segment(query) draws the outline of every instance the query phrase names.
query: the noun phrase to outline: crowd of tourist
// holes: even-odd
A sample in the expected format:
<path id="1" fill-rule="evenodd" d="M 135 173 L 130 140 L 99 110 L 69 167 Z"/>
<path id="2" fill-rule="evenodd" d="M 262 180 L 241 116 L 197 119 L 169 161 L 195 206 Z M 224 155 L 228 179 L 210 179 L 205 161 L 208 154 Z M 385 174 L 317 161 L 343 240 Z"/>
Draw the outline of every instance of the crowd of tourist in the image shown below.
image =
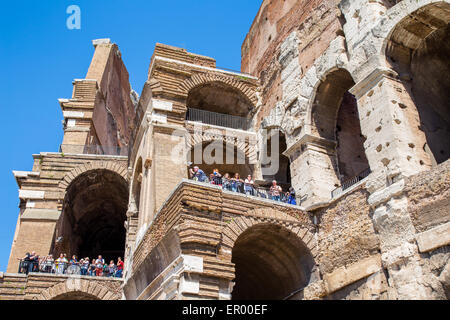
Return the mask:
<path id="1" fill-rule="evenodd" d="M 192 180 L 221 186 L 224 190 L 236 192 L 252 196 L 256 196 L 264 198 L 270 198 L 271 200 L 284 202 L 289 204 L 296 205 L 296 198 L 294 189 L 291 186 L 288 191 L 284 192 L 281 186 L 278 185 L 276 180 L 273 180 L 271 187 L 267 190 L 262 188 L 256 187 L 251 175 L 248 175 L 245 179 L 241 178 L 239 173 L 235 173 L 232 177 L 229 173 L 221 174 L 218 169 L 214 169 L 212 173 L 208 176 L 204 171 L 197 166 L 189 169 L 190 177 Z"/>
<path id="2" fill-rule="evenodd" d="M 28 253 L 20 260 L 19 269 L 19 273 L 40 272 L 45 273 L 75 275 L 106 277 L 112 277 L 121 278 L 123 273 L 124 263 L 119 256 L 117 260 L 117 265 L 112 259 L 108 265 L 100 254 L 97 259 L 90 260 L 89 256 L 79 260 L 74 254 L 70 260 L 67 259 L 67 255 L 62 253 L 60 255 L 57 259 L 54 259 L 52 254 L 45 256 L 40 256 L 33 252 L 32 253 Z"/>

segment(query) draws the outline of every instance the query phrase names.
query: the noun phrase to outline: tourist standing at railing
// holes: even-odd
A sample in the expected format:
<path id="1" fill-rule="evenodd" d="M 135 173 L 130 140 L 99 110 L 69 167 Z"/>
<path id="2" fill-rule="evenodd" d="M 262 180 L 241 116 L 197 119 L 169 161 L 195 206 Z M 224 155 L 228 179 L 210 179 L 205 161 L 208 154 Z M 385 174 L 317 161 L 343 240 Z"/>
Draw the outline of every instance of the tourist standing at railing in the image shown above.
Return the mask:
<path id="1" fill-rule="evenodd" d="M 214 178 L 214 174 L 212 172 L 209 176 L 209 183 L 211 184 L 215 184 Z"/>
<path id="2" fill-rule="evenodd" d="M 289 194 L 288 203 L 292 205 L 297 205 L 296 200 L 296 195 L 295 191 L 293 187 L 290 187 L 289 190 Z"/>
<path id="3" fill-rule="evenodd" d="M 46 262 L 48 257 L 46 256 L 40 256 L 39 259 L 39 269 L 38 267 L 39 272 L 46 272 L 45 268 L 46 266 Z"/>
<path id="4" fill-rule="evenodd" d="M 231 183 L 232 191 L 237 192 L 244 193 L 243 184 L 244 186 L 244 181 L 240 178 L 240 174 L 239 173 L 235 173 L 234 177 L 231 179 Z"/>
<path id="5" fill-rule="evenodd" d="M 189 172 L 192 180 L 202 182 L 206 182 L 207 178 L 208 179 L 206 175 L 203 170 L 201 170 L 198 166 L 194 166 L 194 168 L 193 169 L 189 169 Z"/>
<path id="6" fill-rule="evenodd" d="M 31 254 L 30 258 L 29 271 L 30 272 L 39 272 L 39 256 L 33 251 Z"/>
<path id="7" fill-rule="evenodd" d="M 251 175 L 248 175 L 244 182 L 244 190 L 247 196 L 248 195 L 254 196 L 254 182 Z"/>
<path id="8" fill-rule="evenodd" d="M 103 267 L 103 271 L 102 276 L 108 277 L 109 269 L 109 268 L 108 264 L 104 263 Z"/>
<path id="9" fill-rule="evenodd" d="M 222 176 L 219 171 L 218 169 L 214 169 L 213 172 L 213 180 L 215 185 L 223 186 L 222 185 Z"/>
<path id="10" fill-rule="evenodd" d="M 96 259 L 92 259 L 91 263 L 89 267 L 89 275 L 91 276 L 95 276 L 96 268 Z"/>
<path id="11" fill-rule="evenodd" d="M 103 272 L 103 268 L 105 263 L 104 260 L 100 254 L 95 262 L 96 267 L 95 271 L 95 275 L 98 276 L 102 276 Z"/>
<path id="12" fill-rule="evenodd" d="M 107 277 L 114 277 L 114 276 L 116 272 L 117 268 L 114 262 L 114 260 L 111 260 L 109 265 L 108 266 L 108 272 Z"/>
<path id="13" fill-rule="evenodd" d="M 44 263 L 44 269 L 43 271 L 47 273 L 53 273 L 55 272 L 54 268 L 55 268 L 53 255 L 51 254 L 47 256 Z"/>
<path id="14" fill-rule="evenodd" d="M 66 267 L 68 262 L 64 254 L 62 252 L 57 260 L 56 258 L 55 264 L 56 268 L 56 274 L 64 274 Z"/>
<path id="15" fill-rule="evenodd" d="M 272 198 L 272 200 L 276 201 L 280 201 L 280 197 L 282 190 L 282 188 L 281 187 L 277 185 L 277 181 L 275 180 L 272 181 L 272 186 L 270 187 L 270 191 Z"/>
<path id="16" fill-rule="evenodd" d="M 231 191 L 231 183 L 230 174 L 226 172 L 222 178 L 222 186 L 223 190 Z"/>
<path id="17" fill-rule="evenodd" d="M 74 254 L 69 262 L 69 266 L 67 270 L 67 274 L 72 275 L 76 274 L 80 274 L 80 270 L 79 263 L 76 256 Z"/>
<path id="18" fill-rule="evenodd" d="M 89 257 L 85 257 L 87 258 L 82 259 L 82 261 L 80 261 L 81 275 L 85 275 L 84 276 L 88 275 L 88 271 L 90 263 Z"/>
<path id="19" fill-rule="evenodd" d="M 115 275 L 115 277 L 121 278 L 122 276 L 123 271 L 124 267 L 124 263 L 121 258 L 122 257 L 118 257 L 117 268 Z"/>
<path id="20" fill-rule="evenodd" d="M 28 251 L 22 259 L 17 259 L 20 261 L 19 264 L 19 273 L 23 273 L 28 274 L 29 270 L 29 265 L 31 264 L 31 260 L 30 259 L 31 255 Z"/>

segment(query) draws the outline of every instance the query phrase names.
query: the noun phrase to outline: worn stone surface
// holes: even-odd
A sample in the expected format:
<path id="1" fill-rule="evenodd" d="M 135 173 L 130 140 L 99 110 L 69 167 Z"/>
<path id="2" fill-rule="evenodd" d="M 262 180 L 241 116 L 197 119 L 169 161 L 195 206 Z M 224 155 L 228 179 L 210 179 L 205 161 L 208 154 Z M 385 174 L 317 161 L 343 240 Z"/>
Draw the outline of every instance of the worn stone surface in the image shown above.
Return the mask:
<path id="1" fill-rule="evenodd" d="M 7 273 L 0 280 L 0 300 L 119 300 L 123 297 L 121 291 L 122 279 L 98 278 L 92 279 L 91 277 L 79 276 L 77 277 L 61 275 L 56 276 L 54 275 L 31 273 L 27 276 L 22 274 L 11 274 Z"/>
<path id="2" fill-rule="evenodd" d="M 133 92 L 117 46 L 106 40 L 94 41 L 96 50 L 86 79 L 75 80 L 73 99 L 59 99 L 65 120 L 61 153 L 35 155 L 32 172 L 14 171 L 19 187 L 20 211 L 7 272 L 17 271 L 17 259 L 32 249 L 43 254 L 77 250 L 77 246 L 63 241 L 55 242 L 54 236 L 72 235 L 84 229 L 55 218 L 66 216 L 75 221 L 84 221 L 81 217 L 120 213 L 114 227 L 126 227 L 117 246 L 125 256 L 125 285 L 112 287 L 91 280 L 81 281 L 80 291 L 51 277 L 38 279 L 7 274 L 0 278 L 0 295 L 6 299 L 40 298 L 47 299 L 58 297 L 116 299 L 123 293 L 126 299 L 230 299 L 234 298 L 303 299 L 449 299 L 449 266 L 448 235 L 450 187 L 448 88 L 448 32 L 450 1 L 418 0 L 386 1 L 356 0 L 328 1 L 264 0 L 242 45 L 242 72 L 217 69 L 215 59 L 158 43 L 153 54 L 147 79 L 140 97 Z M 251 173 L 257 181 L 276 177 L 295 189 L 299 207 L 224 191 L 220 187 L 188 181 L 187 153 L 198 145 L 203 152 L 212 142 L 227 143 L 251 162 L 221 166 L 220 172 Z M 276 132 L 281 137 L 282 173 L 264 174 L 263 154 Z M 190 108 L 237 117 L 246 124 L 228 131 L 230 124 L 204 119 L 200 126 L 189 112 Z M 217 166 L 202 160 L 198 164 L 209 171 Z M 112 156 L 103 156 L 111 145 L 117 147 Z M 94 226 L 113 227 L 100 219 Z M 88 149 L 101 144 L 101 149 Z"/>

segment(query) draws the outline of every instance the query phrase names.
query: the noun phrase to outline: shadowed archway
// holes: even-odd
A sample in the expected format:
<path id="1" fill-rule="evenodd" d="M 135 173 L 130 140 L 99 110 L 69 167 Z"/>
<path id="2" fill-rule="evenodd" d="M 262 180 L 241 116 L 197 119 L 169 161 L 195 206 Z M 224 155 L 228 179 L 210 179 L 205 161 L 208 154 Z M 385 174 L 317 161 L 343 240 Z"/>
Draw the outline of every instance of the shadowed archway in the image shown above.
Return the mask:
<path id="1" fill-rule="evenodd" d="M 94 169 L 81 174 L 74 179 L 67 188 L 63 208 L 63 213 L 58 224 L 57 236 L 54 254 L 65 253 L 69 256 L 76 255 L 80 258 L 88 257 L 92 259 L 100 255 L 108 262 L 124 256 L 126 230 L 124 225 L 128 203 L 128 184 L 122 176 L 113 171 L 105 169 Z"/>
<path id="2" fill-rule="evenodd" d="M 253 225 L 245 231 L 237 238 L 232 251 L 232 261 L 235 265 L 236 272 L 235 285 L 232 292 L 232 300 L 281 300 L 289 297 L 296 292 L 307 286 L 310 281 L 312 271 L 315 265 L 313 257 L 306 246 L 296 234 L 281 226 L 268 223 Z"/>
<path id="3" fill-rule="evenodd" d="M 396 72 L 414 103 L 419 117 L 419 123 L 414 119 L 409 119 L 412 133 L 416 134 L 422 131 L 426 139 L 420 147 L 429 155 L 432 163 L 439 164 L 450 158 L 450 64 L 449 60 L 450 52 L 450 4 L 443 2 L 439 2 L 432 4 L 426 5 L 407 16 L 397 23 L 390 35 L 386 47 L 386 54 L 387 60 Z M 408 112 L 407 105 L 400 105 L 404 110 Z"/>
<path id="4" fill-rule="evenodd" d="M 78 291 L 72 291 L 60 295 L 53 298 L 50 300 L 100 300 L 99 298 L 95 296 L 84 292 Z"/>
<path id="5" fill-rule="evenodd" d="M 346 69 L 338 69 L 328 74 L 319 86 L 317 90 L 313 106 L 312 115 L 312 130 L 315 135 L 332 142 L 336 144 L 335 151 L 335 155 L 331 161 L 334 165 L 335 177 L 330 177 L 330 181 L 336 179 L 342 183 L 351 178 L 368 169 L 369 165 L 364 148 L 364 143 L 366 139 L 361 133 L 360 120 L 356 98 L 349 91 L 355 84 L 351 75 Z"/>

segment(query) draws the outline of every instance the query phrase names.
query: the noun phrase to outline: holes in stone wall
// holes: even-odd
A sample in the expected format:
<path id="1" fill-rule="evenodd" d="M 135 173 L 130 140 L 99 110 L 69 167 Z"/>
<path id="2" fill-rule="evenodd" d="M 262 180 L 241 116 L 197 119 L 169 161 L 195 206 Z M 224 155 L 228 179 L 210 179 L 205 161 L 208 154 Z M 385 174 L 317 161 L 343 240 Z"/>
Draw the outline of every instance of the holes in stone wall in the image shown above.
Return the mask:
<path id="1" fill-rule="evenodd" d="M 398 74 L 414 104 L 420 119 L 420 124 L 418 134 L 423 130 L 429 149 L 428 153 L 432 162 L 436 164 L 446 161 L 450 156 L 450 65 L 447 60 L 450 55 L 450 4 L 442 2 L 425 6 L 410 15 L 398 23 L 391 35 L 386 51 L 386 55 L 393 68 Z M 406 113 L 412 107 L 399 102 L 399 107 Z"/>

